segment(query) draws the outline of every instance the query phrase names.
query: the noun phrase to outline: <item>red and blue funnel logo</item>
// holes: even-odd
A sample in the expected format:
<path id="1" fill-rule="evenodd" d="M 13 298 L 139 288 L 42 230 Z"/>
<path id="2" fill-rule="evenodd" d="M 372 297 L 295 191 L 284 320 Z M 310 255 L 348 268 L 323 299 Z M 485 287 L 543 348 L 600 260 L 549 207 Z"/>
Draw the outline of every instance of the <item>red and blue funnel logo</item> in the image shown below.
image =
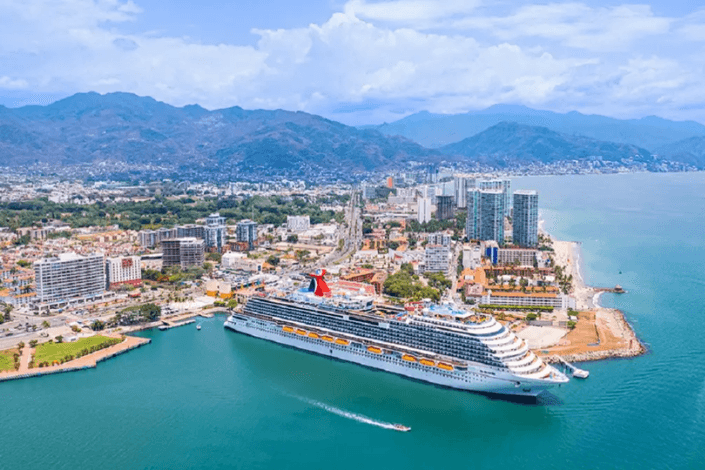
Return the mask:
<path id="1" fill-rule="evenodd" d="M 314 295 L 322 297 L 331 292 L 324 280 L 324 276 L 327 272 L 323 269 L 319 269 L 314 273 L 308 275 L 311 277 L 311 282 L 309 286 L 308 291 L 314 293 Z"/>

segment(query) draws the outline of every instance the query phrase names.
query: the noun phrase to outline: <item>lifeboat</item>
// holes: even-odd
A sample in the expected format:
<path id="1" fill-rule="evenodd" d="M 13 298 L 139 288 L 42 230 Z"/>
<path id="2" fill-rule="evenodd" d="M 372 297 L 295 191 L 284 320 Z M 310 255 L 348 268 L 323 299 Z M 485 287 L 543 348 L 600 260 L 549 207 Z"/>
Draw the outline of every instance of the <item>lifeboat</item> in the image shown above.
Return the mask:
<path id="1" fill-rule="evenodd" d="M 335 339 L 329 336 L 322 336 L 321 339 L 328 342 L 333 342 L 334 340 Z"/>
<path id="2" fill-rule="evenodd" d="M 453 366 L 445 363 L 438 363 L 437 367 L 444 370 L 450 371 L 454 370 Z"/>
<path id="3" fill-rule="evenodd" d="M 340 345 L 344 345 L 346 346 L 350 344 L 350 342 L 344 339 L 338 338 L 335 341 L 335 343 Z"/>
<path id="4" fill-rule="evenodd" d="M 308 335 L 308 337 L 316 339 L 319 339 L 320 337 L 319 335 L 313 332 L 309 332 Z"/>
<path id="5" fill-rule="evenodd" d="M 294 331 L 294 329 L 288 326 L 283 326 L 282 328 L 284 332 L 293 333 Z"/>
<path id="6" fill-rule="evenodd" d="M 435 366 L 435 362 L 427 359 L 422 359 L 419 361 L 422 365 L 429 366 Z"/>
<path id="7" fill-rule="evenodd" d="M 296 334 L 303 336 L 306 336 L 307 334 L 306 330 L 298 329 L 296 330 Z"/>
<path id="8" fill-rule="evenodd" d="M 417 360 L 414 356 L 406 354 L 405 353 L 402 357 L 403 360 L 410 362 L 417 362 Z"/>
<path id="9" fill-rule="evenodd" d="M 369 351 L 376 354 L 381 354 L 382 352 L 382 350 L 380 348 L 372 346 L 370 346 L 366 349 Z"/>

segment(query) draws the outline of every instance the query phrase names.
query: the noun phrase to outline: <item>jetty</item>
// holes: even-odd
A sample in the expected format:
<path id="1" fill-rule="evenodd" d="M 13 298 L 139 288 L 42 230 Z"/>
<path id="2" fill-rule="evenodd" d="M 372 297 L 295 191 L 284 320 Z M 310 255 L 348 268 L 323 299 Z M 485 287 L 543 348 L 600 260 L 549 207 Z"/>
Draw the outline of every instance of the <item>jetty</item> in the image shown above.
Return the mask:
<path id="1" fill-rule="evenodd" d="M 168 320 L 164 320 L 162 325 L 157 328 L 162 331 L 190 324 L 195 323 L 196 319 L 190 319 L 188 320 L 187 320 L 176 322 Z"/>
<path id="2" fill-rule="evenodd" d="M 583 370 L 578 368 L 561 357 L 561 356 L 555 355 L 553 357 L 555 362 L 563 365 L 566 369 L 570 371 L 573 377 L 577 378 L 586 379 L 589 375 L 589 371 Z"/>

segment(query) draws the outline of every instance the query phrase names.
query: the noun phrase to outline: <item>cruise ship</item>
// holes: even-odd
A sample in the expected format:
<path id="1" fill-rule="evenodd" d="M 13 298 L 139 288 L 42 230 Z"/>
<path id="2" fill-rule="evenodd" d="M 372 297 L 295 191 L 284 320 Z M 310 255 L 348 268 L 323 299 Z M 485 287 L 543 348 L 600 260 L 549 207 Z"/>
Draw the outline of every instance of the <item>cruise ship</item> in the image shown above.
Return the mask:
<path id="1" fill-rule="evenodd" d="M 375 305 L 372 298 L 363 296 L 332 296 L 324 280 L 325 270 L 312 274 L 309 288 L 278 296 L 255 296 L 250 298 L 241 312 L 233 312 L 223 326 L 232 330 L 292 347 L 439 385 L 464 390 L 493 394 L 536 397 L 548 389 L 568 382 L 568 377 L 536 356 L 521 339 L 491 316 L 460 310 L 448 305 L 427 305 L 413 311 L 389 305 Z"/>

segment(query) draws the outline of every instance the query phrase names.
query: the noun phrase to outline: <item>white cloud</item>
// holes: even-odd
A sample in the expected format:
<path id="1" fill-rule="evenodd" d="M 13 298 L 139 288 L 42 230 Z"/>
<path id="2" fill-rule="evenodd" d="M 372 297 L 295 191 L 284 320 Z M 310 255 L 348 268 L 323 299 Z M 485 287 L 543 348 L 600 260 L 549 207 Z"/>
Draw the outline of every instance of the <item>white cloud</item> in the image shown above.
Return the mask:
<path id="1" fill-rule="evenodd" d="M 365 19 L 382 21 L 426 24 L 430 21 L 446 18 L 453 15 L 470 13 L 480 4 L 480 0 L 402 0 L 386 1 L 371 3 L 364 0 L 351 0 L 345 4 L 344 10 L 347 15 Z"/>
<path id="2" fill-rule="evenodd" d="M 0 76 L 0 89 L 13 90 L 24 89 L 28 88 L 28 82 L 23 79 L 13 79 L 7 76 Z"/>
<path id="3" fill-rule="evenodd" d="M 683 107 L 705 108 L 702 83 L 703 57 L 686 36 L 704 25 L 705 19 L 694 15 L 682 20 L 658 17 L 648 7 L 629 5 L 598 9 L 577 3 L 525 6 L 503 16 L 486 14 L 488 9 L 473 2 L 417 0 L 374 3 L 352 0 L 326 22 L 296 29 L 252 30 L 261 37 L 255 46 L 204 44 L 180 37 L 161 37 L 152 33 L 126 34 L 120 24 L 132 20 L 142 11 L 134 2 L 114 0 L 27 0 L 22 3 L 0 0 L 0 88 L 20 88 L 51 94 L 94 90 L 100 92 L 129 91 L 178 105 L 196 102 L 208 108 L 231 106 L 281 108 L 319 113 L 348 121 L 388 119 L 395 111 L 461 112 L 502 102 L 565 110 L 574 109 L 611 114 L 678 114 Z M 426 29 L 428 25 L 453 22 L 455 30 Z M 680 34 L 665 34 L 677 27 Z"/>
<path id="4" fill-rule="evenodd" d="M 673 19 L 655 16 L 648 5 L 624 5 L 613 7 L 593 8 L 581 3 L 553 3 L 544 5 L 530 5 L 520 8 L 511 15 L 502 17 L 467 17 L 454 22 L 453 27 L 460 29 L 485 30 L 504 40 L 511 40 L 523 37 L 535 37 L 560 41 L 567 46 L 597 51 L 629 50 L 635 41 L 647 36 L 664 34 L 668 32 Z"/>

